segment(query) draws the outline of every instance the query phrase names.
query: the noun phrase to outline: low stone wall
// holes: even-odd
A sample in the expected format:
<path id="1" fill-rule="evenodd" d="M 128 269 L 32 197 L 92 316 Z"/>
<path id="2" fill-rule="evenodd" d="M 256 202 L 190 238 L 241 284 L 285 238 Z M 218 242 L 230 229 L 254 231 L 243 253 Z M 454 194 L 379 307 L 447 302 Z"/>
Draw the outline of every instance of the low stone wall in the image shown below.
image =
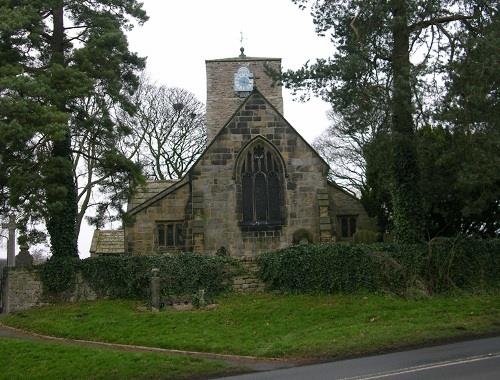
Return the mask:
<path id="1" fill-rule="evenodd" d="M 45 306 L 59 302 L 74 302 L 94 300 L 101 298 L 92 289 L 87 282 L 83 280 L 81 275 L 77 274 L 74 286 L 70 287 L 72 290 L 60 294 L 57 298 L 49 297 L 43 294 L 43 286 L 39 271 L 35 268 L 30 269 L 12 268 L 4 268 L 1 284 L 1 297 L 2 313 L 11 313 L 29 309 L 35 307 Z M 257 278 L 258 267 L 257 260 L 250 258 L 240 260 L 246 272 L 239 276 L 234 278 L 232 286 L 235 291 L 241 292 L 264 291 L 264 284 Z"/>
<path id="2" fill-rule="evenodd" d="M 98 298 L 96 294 L 82 278 L 79 274 L 76 277 L 75 284 L 72 290 L 62 294 L 56 299 L 47 298 L 43 293 L 43 287 L 39 272 L 35 269 L 20 269 L 4 268 L 2 279 L 2 313 L 10 313 L 25 310 L 33 307 L 37 307 L 49 305 L 55 302 L 74 302 L 90 300 L 94 300 Z"/>
<path id="3" fill-rule="evenodd" d="M 240 292 L 264 291 L 264 283 L 259 280 L 257 274 L 259 268 L 256 259 L 250 258 L 244 258 L 239 260 L 246 271 L 247 272 L 239 276 L 235 277 L 233 280 L 233 290 Z"/>

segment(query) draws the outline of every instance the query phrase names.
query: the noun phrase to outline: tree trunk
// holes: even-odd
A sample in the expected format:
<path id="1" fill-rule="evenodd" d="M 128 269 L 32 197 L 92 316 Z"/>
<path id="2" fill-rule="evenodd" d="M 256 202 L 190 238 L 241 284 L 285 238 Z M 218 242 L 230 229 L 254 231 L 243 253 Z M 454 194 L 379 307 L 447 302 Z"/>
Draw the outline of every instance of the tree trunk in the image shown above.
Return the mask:
<path id="1" fill-rule="evenodd" d="M 421 240 L 423 236 L 422 202 L 419 186 L 419 172 L 415 142 L 415 133 L 412 116 L 412 97 L 410 81 L 409 32 L 407 13 L 407 5 L 405 0 L 391 0 L 393 17 L 392 32 L 393 40 L 392 57 L 393 79 L 392 110 L 392 186 L 394 217 L 394 227 L 396 240 L 405 243 L 413 243 Z"/>
<path id="2" fill-rule="evenodd" d="M 71 148 L 71 132 L 67 123 L 61 138 L 54 141 L 51 153 L 51 166 L 47 176 L 47 200 L 48 206 L 47 229 L 50 236 L 52 253 L 54 257 L 78 257 L 76 226 L 77 208 L 77 190 L 72 171 Z M 62 0 L 58 6 L 54 7 L 52 12 L 53 18 L 53 32 L 52 39 L 51 64 L 65 66 L 64 47 L 64 11 Z M 61 97 L 54 100 L 54 104 L 61 112 L 67 112 L 65 99 Z"/>

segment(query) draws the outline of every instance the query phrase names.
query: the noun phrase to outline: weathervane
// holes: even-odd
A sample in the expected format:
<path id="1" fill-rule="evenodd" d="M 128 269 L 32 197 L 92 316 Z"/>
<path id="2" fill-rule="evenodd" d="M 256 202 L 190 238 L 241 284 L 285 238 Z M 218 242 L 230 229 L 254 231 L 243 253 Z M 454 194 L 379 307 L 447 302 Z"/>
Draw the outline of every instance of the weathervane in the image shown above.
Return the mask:
<path id="1" fill-rule="evenodd" d="M 241 58 L 245 58 L 246 57 L 244 53 L 244 49 L 243 44 L 244 40 L 244 36 L 242 31 L 240 31 L 240 46 L 241 44 L 240 51 L 241 53 L 239 57 Z"/>

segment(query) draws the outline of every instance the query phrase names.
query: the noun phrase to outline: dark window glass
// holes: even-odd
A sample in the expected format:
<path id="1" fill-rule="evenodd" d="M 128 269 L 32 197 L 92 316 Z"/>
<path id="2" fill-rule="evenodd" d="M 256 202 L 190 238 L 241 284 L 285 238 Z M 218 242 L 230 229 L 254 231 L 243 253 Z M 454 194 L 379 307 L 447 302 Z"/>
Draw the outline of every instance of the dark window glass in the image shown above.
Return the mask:
<path id="1" fill-rule="evenodd" d="M 245 161 L 241 168 L 242 188 L 242 214 L 244 223 L 250 223 L 263 224 L 272 222 L 278 224 L 281 220 L 281 206 L 282 198 L 280 165 L 276 159 L 276 155 L 262 145 L 258 144 L 249 150 L 246 156 Z"/>
<path id="2" fill-rule="evenodd" d="M 183 247 L 185 242 L 184 229 L 183 223 L 179 222 L 175 222 L 167 223 L 169 222 L 157 223 L 158 243 L 158 247 Z"/>
<path id="3" fill-rule="evenodd" d="M 250 174 L 244 174 L 242 182 L 242 193 L 243 215 L 243 220 L 246 222 L 251 222 L 253 219 L 253 183 L 252 185 L 253 179 Z"/>
<path id="4" fill-rule="evenodd" d="M 348 218 L 346 217 L 341 217 L 341 231 L 342 237 L 348 237 L 349 235 L 348 227 L 349 228 L 348 222 Z"/>
<path id="5" fill-rule="evenodd" d="M 255 217 L 257 222 L 265 222 L 267 219 L 267 209 L 268 205 L 267 192 L 267 187 L 266 178 L 263 173 L 257 173 L 255 177 Z"/>
<path id="6" fill-rule="evenodd" d="M 353 236 L 356 231 L 356 217 L 353 216 L 349 218 L 349 237 Z"/>
<path id="7" fill-rule="evenodd" d="M 165 228 L 164 224 L 159 224 L 158 227 L 158 242 L 159 246 L 164 246 L 165 244 Z"/>
<path id="8" fill-rule="evenodd" d="M 168 224 L 167 227 L 167 238 L 166 240 L 167 246 L 174 246 L 174 225 L 172 224 Z"/>
<path id="9" fill-rule="evenodd" d="M 278 175 L 275 173 L 271 173 L 269 176 L 268 190 L 269 196 L 269 220 L 273 222 L 278 222 L 281 218 L 280 219 L 281 212 L 280 207 L 281 203 L 280 194 L 280 185 Z"/>
<path id="10" fill-rule="evenodd" d="M 339 216 L 340 229 L 342 238 L 347 238 L 352 237 L 356 230 L 357 217 L 355 216 Z"/>
<path id="11" fill-rule="evenodd" d="M 177 246 L 181 246 L 184 245 L 184 236 L 183 225 L 181 224 L 176 224 L 176 244 Z"/>

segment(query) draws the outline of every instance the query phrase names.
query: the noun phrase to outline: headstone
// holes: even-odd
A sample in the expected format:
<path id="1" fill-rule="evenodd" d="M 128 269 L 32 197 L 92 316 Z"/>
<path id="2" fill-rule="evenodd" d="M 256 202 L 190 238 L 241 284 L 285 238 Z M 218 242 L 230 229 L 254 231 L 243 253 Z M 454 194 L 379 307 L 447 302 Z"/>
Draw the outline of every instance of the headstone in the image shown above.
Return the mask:
<path id="1" fill-rule="evenodd" d="M 2 228 L 8 229 L 7 255 L 7 267 L 15 267 L 15 255 L 16 233 L 16 229 L 17 227 L 15 215 L 11 214 L 9 217 L 9 223 L 2 224 Z"/>
<path id="2" fill-rule="evenodd" d="M 24 243 L 20 245 L 20 252 L 16 257 L 15 261 L 16 263 L 16 267 L 25 268 L 31 268 L 33 265 L 33 258 L 29 253 L 29 249 L 27 244 L 25 243 Z"/>

